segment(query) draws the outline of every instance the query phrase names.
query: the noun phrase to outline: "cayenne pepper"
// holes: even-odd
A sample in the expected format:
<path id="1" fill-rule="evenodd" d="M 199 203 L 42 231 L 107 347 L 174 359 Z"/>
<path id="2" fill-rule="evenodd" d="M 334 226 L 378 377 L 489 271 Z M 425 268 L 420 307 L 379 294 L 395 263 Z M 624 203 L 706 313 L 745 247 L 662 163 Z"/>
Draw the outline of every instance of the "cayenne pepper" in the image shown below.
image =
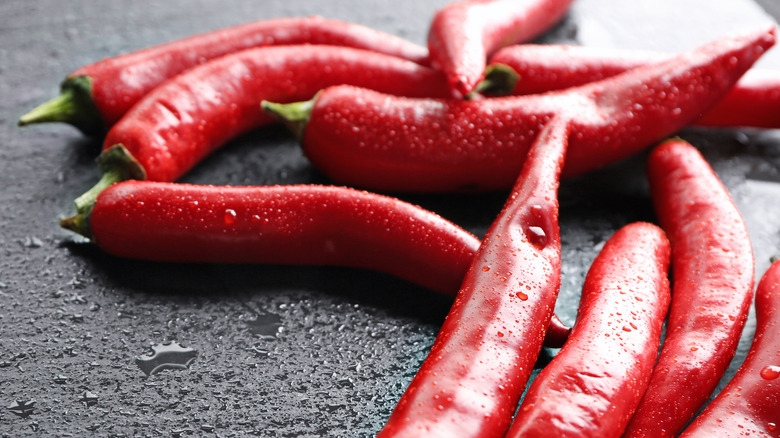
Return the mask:
<path id="1" fill-rule="evenodd" d="M 706 401 L 733 358 L 751 304 L 754 281 L 754 261 L 750 239 L 744 221 L 725 187 L 699 151 L 685 141 L 672 139 L 654 149 L 648 159 L 647 171 L 651 194 L 659 222 L 669 237 L 672 247 L 673 290 L 665 340 L 647 390 L 625 433 L 625 437 L 651 437 L 676 436 Z"/>
<path id="2" fill-rule="evenodd" d="M 142 181 L 127 181 L 112 185 L 101 193 L 89 211 L 62 220 L 62 226 L 89 238 L 104 251 L 115 256 L 165 262 L 255 263 L 360 267 L 389 273 L 424 287 L 450 295 L 455 295 L 480 243 L 476 237 L 432 212 L 394 198 L 343 187 L 304 185 L 250 187 L 207 186 Z M 545 341 L 546 347 L 561 348 L 571 330 L 553 314 Z"/>
<path id="3" fill-rule="evenodd" d="M 298 185 L 274 186 L 210 186 L 142 181 L 127 181 L 115 184 L 103 191 L 89 212 L 64 219 L 63 226 L 90 238 L 104 251 L 115 256 L 167 262 L 196 262 L 336 265 L 380 270 L 437 291 L 455 294 L 480 243 L 476 237 L 432 212 L 393 198 L 342 187 Z"/>
<path id="4" fill-rule="evenodd" d="M 487 57 L 496 50 L 507 45 L 530 40 L 547 30 L 564 16 L 573 0 L 466 0 L 448 4 L 436 12 L 430 26 L 428 36 L 428 47 L 432 65 L 445 73 L 455 97 L 467 96 L 473 91 L 484 75 Z"/>
<path id="5" fill-rule="evenodd" d="M 72 124 L 87 134 L 99 134 L 118 121 L 141 98 L 166 80 L 188 69 L 218 57 L 245 49 L 273 45 L 318 44 L 352 47 L 377 52 L 427 65 L 427 49 L 395 36 L 362 25 L 314 16 L 301 18 L 283 18 L 262 20 L 208 32 L 102 60 L 79 68 L 67 76 L 61 86 L 60 96 L 37 107 L 19 120 L 20 125 L 47 122 L 64 122 Z"/>
<path id="6" fill-rule="evenodd" d="M 263 113 L 259 105 L 262 99 L 289 101 L 311 98 L 320 89 L 333 84 L 355 84 L 393 94 L 416 96 L 442 96 L 448 93 L 442 74 L 434 70 L 400 58 L 358 49 L 323 45 L 319 46 L 281 46 L 250 49 L 225 56 L 189 70 L 153 90 L 135 105 L 108 133 L 103 143 L 103 151 L 98 160 L 102 175 L 95 187 L 76 200 L 77 211 L 84 212 L 102 189 L 115 182 L 127 179 L 144 179 L 154 181 L 174 181 L 214 150 L 233 138 L 254 128 L 271 123 L 274 119 Z"/>
<path id="7" fill-rule="evenodd" d="M 607 242 L 594 261 L 586 276 L 576 322 L 568 341 L 549 364 L 545 366 L 530 386 L 506 437 L 620 437 L 640 401 L 649 380 L 658 351 L 663 323 L 669 306 L 670 294 L 667 276 L 670 256 L 670 244 L 663 231 L 655 225 L 640 222 L 630 224 L 620 229 Z"/>
<path id="8" fill-rule="evenodd" d="M 517 96 L 478 100 L 428 99 L 397 97 L 358 88 L 342 86 L 325 89 L 310 102 L 281 105 L 264 102 L 264 109 L 286 120 L 300 135 L 305 154 L 317 169 L 338 183 L 381 191 L 440 192 L 503 189 L 511 185 L 521 167 L 527 151 L 546 119 L 556 114 L 572 117 L 572 135 L 564 176 L 570 176 L 592 170 L 626 157 L 676 132 L 718 101 L 747 69 L 775 42 L 775 27 L 722 38 L 668 60 L 575 88 L 539 95 Z"/>
<path id="9" fill-rule="evenodd" d="M 427 357 L 400 400 L 378 438 L 405 436 L 446 437 L 501 437 L 505 433 L 541 348 L 544 333 L 552 315 L 560 283 L 561 263 L 557 191 L 569 133 L 569 120 L 553 119 L 548 122 L 531 149 L 522 171 L 505 205 L 488 231 L 467 273 L 462 286 Z"/>
<path id="10" fill-rule="evenodd" d="M 775 261 L 760 280 L 756 291 L 755 304 L 757 325 L 752 344 L 744 361 L 735 375 L 721 392 L 680 436 L 681 438 L 704 437 L 739 437 L 743 436 L 772 437 L 780 437 L 780 338 L 778 334 L 780 327 L 780 261 Z"/>
<path id="11" fill-rule="evenodd" d="M 504 90 L 516 95 L 535 94 L 577 86 L 616 75 L 628 70 L 670 58 L 671 54 L 651 51 L 610 49 L 581 46 L 523 44 L 504 48 L 496 52 L 490 60 L 488 71 L 496 71 L 503 75 L 507 66 L 517 78 L 511 90 Z M 766 128 L 780 128 L 780 72 L 751 69 L 741 78 L 722 100 L 696 120 L 694 124 L 706 126 L 744 126 Z M 504 83 L 508 80 L 500 76 L 492 80 Z M 489 73 L 487 82 L 491 82 Z"/>

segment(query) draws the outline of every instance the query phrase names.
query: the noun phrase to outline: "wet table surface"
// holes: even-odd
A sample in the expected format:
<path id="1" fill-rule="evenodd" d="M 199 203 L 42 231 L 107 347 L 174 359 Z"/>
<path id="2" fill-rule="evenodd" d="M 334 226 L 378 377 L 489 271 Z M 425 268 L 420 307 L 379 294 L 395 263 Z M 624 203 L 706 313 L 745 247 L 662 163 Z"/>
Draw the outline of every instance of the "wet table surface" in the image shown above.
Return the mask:
<path id="1" fill-rule="evenodd" d="M 383 274 L 344 268 L 156 264 L 110 257 L 58 225 L 58 218 L 74 213 L 71 201 L 98 179 L 94 161 L 101 144 L 64 124 L 16 128 L 18 116 L 57 94 L 60 80 L 76 67 L 105 57 L 213 29 L 257 19 L 314 14 L 356 22 L 423 43 L 432 13 L 446 1 L 269 1 L 230 0 L 106 2 L 37 0 L 0 3 L 0 206 L 0 436 L 296 436 L 373 436 L 381 427 L 429 349 L 452 300 Z M 774 1 L 724 0 L 703 3 L 698 0 L 646 0 L 631 2 L 577 0 L 565 21 L 537 40 L 587 45 L 683 51 L 735 29 L 778 19 L 780 9 Z M 601 246 L 619 227 L 636 220 L 654 221 L 643 168 L 644 153 L 606 169 L 562 183 L 560 196 L 563 251 L 563 281 L 557 311 L 567 323 L 573 322 L 585 271 Z M 688 128 L 679 134 L 699 147 L 731 191 L 753 238 L 757 277 L 768 268 L 770 256 L 780 254 L 780 133 L 774 131 Z M 279 127 L 269 127 L 238 138 L 186 175 L 183 181 L 201 184 L 255 185 L 329 182 L 311 167 L 290 135 Z M 504 202 L 506 192 L 464 195 L 394 195 L 431 209 L 481 237 Z M 752 314 L 727 379 L 743 359 L 755 327 Z M 774 48 L 759 63 L 760 67 L 780 69 L 780 55 Z"/>

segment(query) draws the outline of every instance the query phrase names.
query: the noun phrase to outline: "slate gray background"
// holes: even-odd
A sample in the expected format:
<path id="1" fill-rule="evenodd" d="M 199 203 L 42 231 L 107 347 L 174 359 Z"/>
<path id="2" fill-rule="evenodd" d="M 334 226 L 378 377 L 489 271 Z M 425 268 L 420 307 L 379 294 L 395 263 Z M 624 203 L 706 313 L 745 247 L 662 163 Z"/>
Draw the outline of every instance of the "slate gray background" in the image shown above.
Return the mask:
<path id="1" fill-rule="evenodd" d="M 0 3 L 0 301 L 0 436 L 371 436 L 379 430 L 427 352 L 448 309 L 449 299 L 382 274 L 351 269 L 296 267 L 157 264 L 111 258 L 57 225 L 58 218 L 73 213 L 71 200 L 95 182 L 97 174 L 93 161 L 100 148 L 99 139 L 86 138 L 67 125 L 15 127 L 19 115 L 56 94 L 63 76 L 79 66 L 101 58 L 204 31 L 256 19 L 314 14 L 362 23 L 424 44 L 429 19 L 444 0 L 349 1 L 305 0 L 136 1 L 38 0 Z M 728 31 L 772 19 L 751 0 L 646 0 L 640 1 L 578 0 L 566 20 L 539 41 L 676 50 L 685 50 Z M 634 220 L 653 220 L 641 156 L 561 185 L 564 276 L 558 311 L 567 322 L 573 322 L 583 273 L 603 242 L 619 227 Z M 700 147 L 732 192 L 747 221 L 755 247 L 758 276 L 769 266 L 769 257 L 780 253 L 780 136 L 777 131 L 690 129 L 680 134 Z M 310 166 L 286 131 L 272 126 L 237 139 L 186 176 L 188 182 L 218 184 L 328 183 Z M 435 211 L 481 236 L 502 205 L 506 192 L 475 195 L 397 195 Z M 166 370 L 148 377 L 134 362 L 154 345 L 173 341 L 198 351 L 188 369 Z M 6 409 L 20 401 L 34 401 L 32 414 L 21 417 Z M 753 330 L 751 318 L 730 375 L 743 358 Z M 780 68 L 776 48 L 760 63 L 763 68 Z M 777 18 L 780 14 L 775 0 L 760 0 Z"/>

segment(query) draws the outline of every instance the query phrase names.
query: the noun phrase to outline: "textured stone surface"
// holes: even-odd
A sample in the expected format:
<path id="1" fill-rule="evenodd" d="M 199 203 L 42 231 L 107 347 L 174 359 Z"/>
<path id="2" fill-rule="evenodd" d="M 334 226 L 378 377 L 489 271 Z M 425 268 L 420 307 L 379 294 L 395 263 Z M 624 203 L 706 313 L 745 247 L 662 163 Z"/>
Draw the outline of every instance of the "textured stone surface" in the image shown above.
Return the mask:
<path id="1" fill-rule="evenodd" d="M 100 148 L 100 140 L 86 138 L 67 125 L 15 127 L 18 116 L 56 94 L 63 75 L 81 65 L 104 57 L 204 31 L 261 18 L 316 14 L 361 23 L 423 43 L 430 17 L 446 1 L 321 1 L 305 0 L 135 1 L 38 0 L 0 3 L 0 206 L 0 436 L 292 436 L 371 436 L 380 428 L 432 343 L 451 300 L 384 275 L 348 269 L 263 266 L 194 266 L 127 261 L 107 256 L 57 225 L 57 218 L 74 213 L 71 200 L 95 182 L 97 174 L 93 161 Z M 728 30 L 770 18 L 751 1 L 720 0 L 701 10 L 699 0 L 645 0 L 623 10 L 606 0 L 579 0 L 566 21 L 539 41 L 683 50 Z M 602 244 L 619 227 L 633 220 L 654 220 L 643 172 L 642 155 L 599 172 L 566 182 L 561 187 L 564 276 L 558 311 L 567 322 L 573 322 L 584 271 Z M 731 190 L 748 223 L 754 243 L 759 276 L 780 249 L 780 152 L 780 135 L 774 131 L 688 129 L 682 135 L 699 146 Z M 326 182 L 308 163 L 285 130 L 266 128 L 237 139 L 185 176 L 188 183 L 253 184 Z M 479 195 L 404 196 L 481 235 L 502 205 L 505 192 Z M 731 373 L 743 358 L 753 332 L 750 323 Z M 761 65 L 780 69 L 775 48 Z M 151 358 L 171 365 L 149 375 Z"/>

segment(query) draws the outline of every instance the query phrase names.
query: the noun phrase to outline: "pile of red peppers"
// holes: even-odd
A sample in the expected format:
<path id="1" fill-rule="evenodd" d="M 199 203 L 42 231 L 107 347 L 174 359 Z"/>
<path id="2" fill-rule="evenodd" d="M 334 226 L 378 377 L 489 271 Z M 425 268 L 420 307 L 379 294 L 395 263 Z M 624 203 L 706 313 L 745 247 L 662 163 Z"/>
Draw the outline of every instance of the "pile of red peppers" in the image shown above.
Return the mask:
<path id="1" fill-rule="evenodd" d="M 687 125 L 780 127 L 780 75 L 743 75 L 775 41 L 774 25 L 724 37 L 680 55 L 527 44 L 564 17 L 573 0 L 465 0 L 446 5 L 432 18 L 427 48 L 359 25 L 316 17 L 267 20 L 202 34 L 83 66 L 66 77 L 60 96 L 22 116 L 20 125 L 56 121 L 70 123 L 89 134 L 105 135 L 98 184 L 76 201 L 77 214 L 60 222 L 113 255 L 157 261 L 339 265 L 379 270 L 454 297 L 453 305 L 429 354 L 378 437 L 645 437 L 780 436 L 780 260 L 762 277 L 753 300 L 755 265 L 747 229 L 725 186 L 695 147 L 671 136 Z M 557 192 L 561 178 L 594 170 L 652 146 L 647 162 L 648 180 L 658 223 L 627 223 L 606 243 L 587 274 L 575 325 L 567 328 L 553 314 L 562 274 Z M 215 187 L 174 182 L 207 155 L 241 133 L 280 120 L 292 129 L 312 163 L 339 186 Z M 455 192 L 512 188 L 504 207 L 481 240 L 440 216 L 395 198 L 366 191 Z M 750 307 L 755 302 L 758 326 L 750 353 L 732 382 L 699 414 L 732 359 Z M 529 377 L 543 345 L 562 348 L 528 387 Z"/>

